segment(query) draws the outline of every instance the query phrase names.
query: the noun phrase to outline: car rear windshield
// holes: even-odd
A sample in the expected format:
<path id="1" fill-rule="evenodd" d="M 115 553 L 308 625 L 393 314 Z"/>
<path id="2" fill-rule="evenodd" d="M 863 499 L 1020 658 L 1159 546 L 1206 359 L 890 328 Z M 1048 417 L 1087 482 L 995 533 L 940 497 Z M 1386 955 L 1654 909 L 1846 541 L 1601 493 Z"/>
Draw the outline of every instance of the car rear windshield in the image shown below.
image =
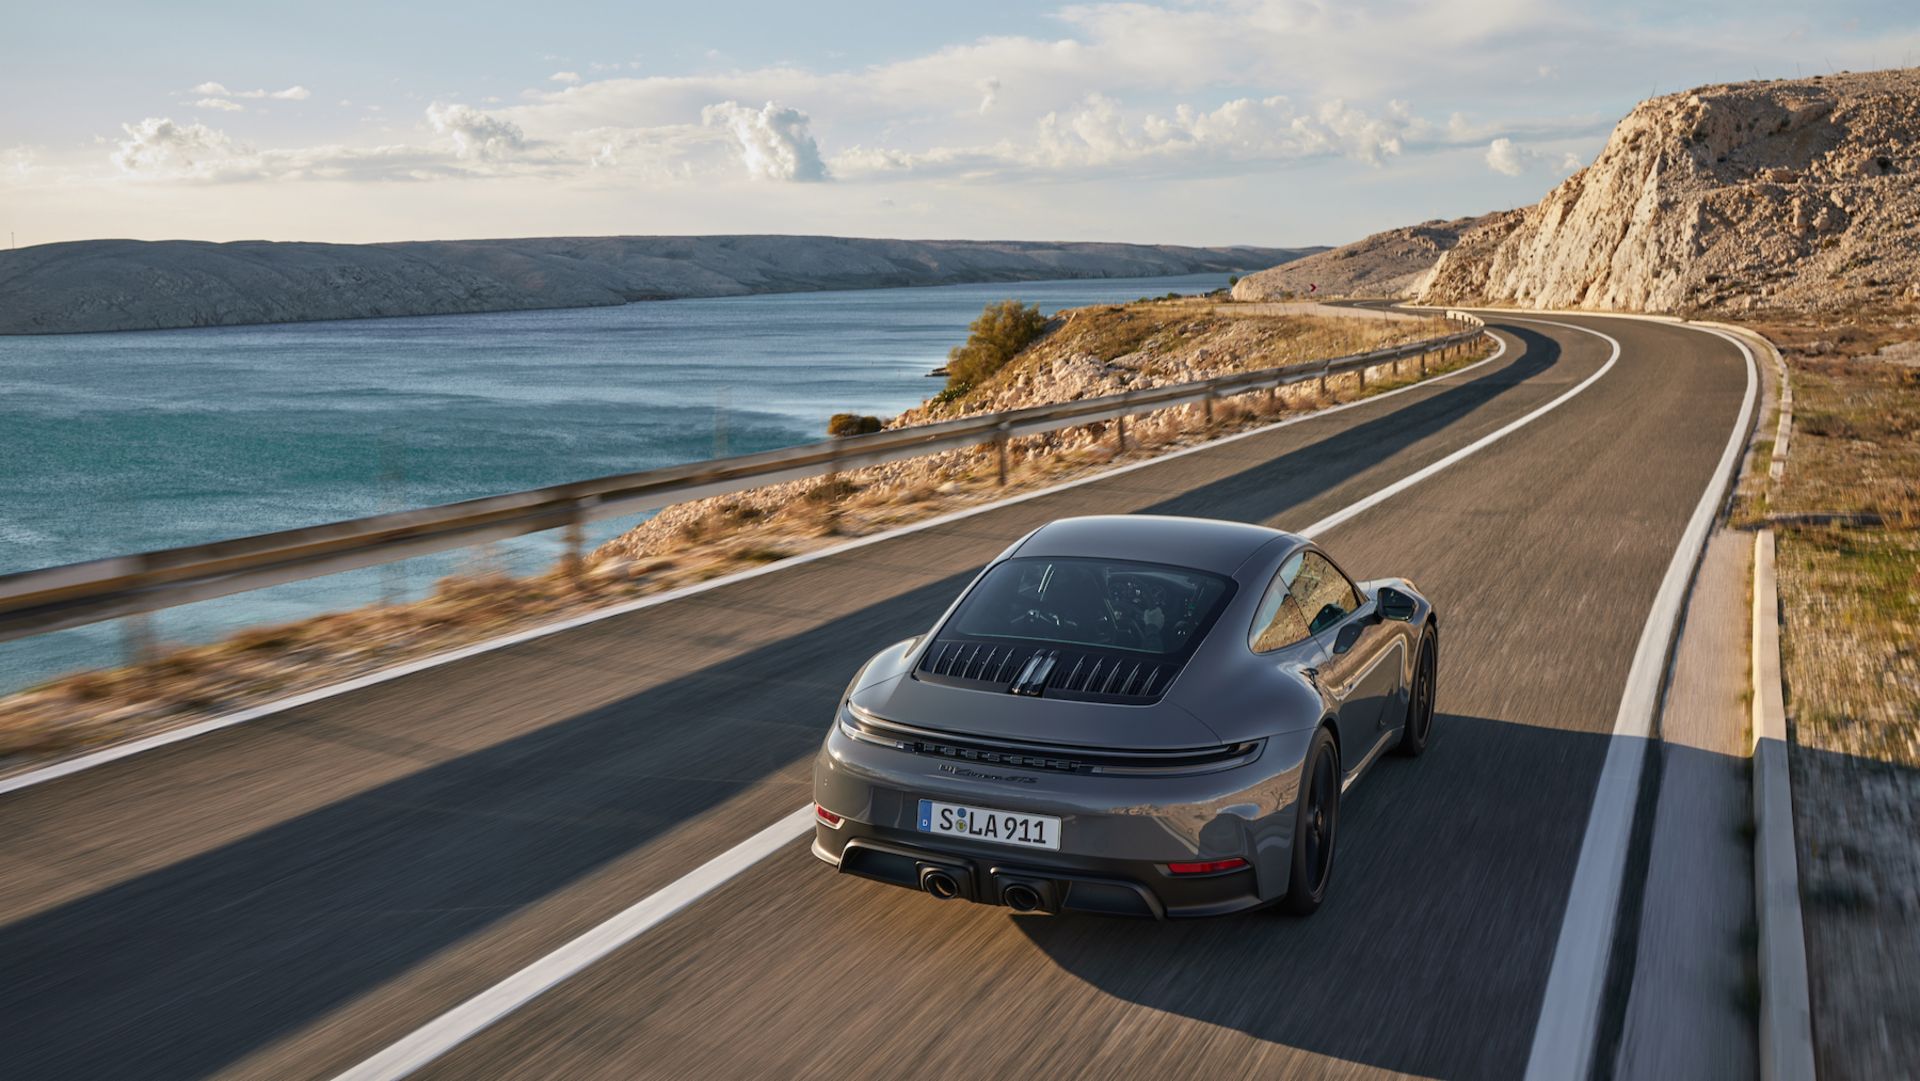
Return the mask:
<path id="1" fill-rule="evenodd" d="M 1156 564 L 1077 558 L 1015 558 L 995 566 L 965 598 L 941 635 L 1119 649 L 1162 656 L 1188 653 L 1211 624 L 1233 590 L 1230 580 L 1210 573 Z"/>

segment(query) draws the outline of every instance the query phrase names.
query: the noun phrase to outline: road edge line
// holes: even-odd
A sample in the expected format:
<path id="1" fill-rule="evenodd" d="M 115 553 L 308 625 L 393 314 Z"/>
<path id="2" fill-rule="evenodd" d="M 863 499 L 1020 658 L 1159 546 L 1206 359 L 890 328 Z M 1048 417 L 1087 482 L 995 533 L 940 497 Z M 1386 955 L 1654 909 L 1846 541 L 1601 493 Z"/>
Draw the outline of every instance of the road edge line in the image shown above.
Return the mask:
<path id="1" fill-rule="evenodd" d="M 1499 360 L 1509 351 L 1506 340 L 1488 331 L 1497 346 L 1492 354 L 1471 364 L 1408 385 L 1231 434 L 1031 491 L 968 507 L 737 572 L 532 627 L 298 693 L 288 697 L 139 738 L 0 778 L 0 796 L 184 741 L 452 663 L 788 569 L 899 537 L 1122 475 L 1157 464 L 1437 384 Z"/>
<path id="2" fill-rule="evenodd" d="M 393 1081 L 406 1077 L 715 890 L 811 829 L 813 806 L 810 802 L 513 974 L 335 1077 L 335 1081 Z"/>
<path id="3" fill-rule="evenodd" d="M 1299 536 L 1312 537 L 1335 527 L 1494 443 L 1575 397 L 1610 371 L 1621 357 L 1621 343 L 1606 334 L 1573 324 L 1537 319 L 1531 321 L 1592 334 L 1609 343 L 1612 350 L 1608 359 L 1599 369 L 1565 392 L 1515 420 L 1434 462 L 1298 531 Z"/>
<path id="4" fill-rule="evenodd" d="M 1590 1077 L 1600 1032 L 1608 969 L 1611 963 L 1642 774 L 1661 698 L 1669 678 L 1680 621 L 1725 490 L 1736 481 L 1758 398 L 1758 366 L 1751 348 L 1739 338 L 1708 326 L 1692 328 L 1735 344 L 1746 361 L 1747 384 L 1740 413 L 1723 452 L 1683 533 L 1661 582 L 1635 650 L 1583 836 L 1524 1075 L 1527 1081 L 1565 1081 Z M 1683 327 L 1687 324 L 1655 319 L 1648 321 Z"/>

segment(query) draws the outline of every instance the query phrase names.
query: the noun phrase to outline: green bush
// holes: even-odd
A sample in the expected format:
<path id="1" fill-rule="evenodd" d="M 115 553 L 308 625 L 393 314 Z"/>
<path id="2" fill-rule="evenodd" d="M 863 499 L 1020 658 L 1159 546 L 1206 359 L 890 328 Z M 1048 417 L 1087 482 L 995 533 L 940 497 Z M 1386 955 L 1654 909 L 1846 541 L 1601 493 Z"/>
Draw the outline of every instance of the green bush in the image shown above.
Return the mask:
<path id="1" fill-rule="evenodd" d="M 968 341 L 950 351 L 947 366 L 950 387 L 976 385 L 999 370 L 1020 351 L 1043 333 L 1047 321 L 1035 306 L 1009 299 L 987 306 L 971 324 Z"/>
<path id="2" fill-rule="evenodd" d="M 883 426 L 881 421 L 877 416 L 839 413 L 831 416 L 828 423 L 828 435 L 837 437 L 869 434 L 881 431 Z"/>

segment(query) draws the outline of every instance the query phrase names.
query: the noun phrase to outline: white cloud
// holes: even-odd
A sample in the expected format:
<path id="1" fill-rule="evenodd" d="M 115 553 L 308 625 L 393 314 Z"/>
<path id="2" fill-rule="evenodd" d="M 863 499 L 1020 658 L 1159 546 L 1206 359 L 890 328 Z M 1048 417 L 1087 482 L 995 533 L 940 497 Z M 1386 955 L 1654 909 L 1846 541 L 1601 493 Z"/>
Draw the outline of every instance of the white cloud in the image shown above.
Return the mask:
<path id="1" fill-rule="evenodd" d="M 1584 167 L 1584 162 L 1572 151 L 1562 152 L 1557 159 L 1549 153 L 1516 143 L 1509 137 L 1498 137 L 1490 142 L 1485 153 L 1485 162 L 1491 170 L 1509 176 L 1519 176 L 1528 171 L 1537 169 L 1555 171 L 1562 174 L 1570 174 Z"/>
<path id="2" fill-rule="evenodd" d="M 200 124 L 179 124 L 168 118 L 149 117 L 136 124 L 121 125 L 127 137 L 118 144 L 110 159 L 125 173 L 187 175 L 203 172 L 219 161 L 246 153 L 246 148 L 219 131 Z"/>
<path id="3" fill-rule="evenodd" d="M 250 99 L 305 100 L 311 96 L 311 91 L 303 86 L 295 85 L 274 92 L 259 88 L 248 90 L 235 91 L 216 81 L 208 81 L 191 88 L 190 93 L 207 97 Z"/>
<path id="4" fill-rule="evenodd" d="M 6 168 L 0 171 L 0 180 L 25 181 L 36 169 L 37 151 L 32 147 L 22 145 L 9 148 L 4 155 L 0 155 L 0 161 L 5 163 Z"/>
<path id="5" fill-rule="evenodd" d="M 1496 172 L 1509 176 L 1519 176 L 1525 168 L 1520 149 L 1511 139 L 1503 137 L 1492 140 L 1487 149 L 1485 159 L 1489 168 Z"/>
<path id="6" fill-rule="evenodd" d="M 751 178 L 793 181 L 818 181 L 828 179 L 828 173 L 810 129 L 810 120 L 806 113 L 770 101 L 757 111 L 732 100 L 703 108 L 701 115 L 703 124 L 723 128 L 733 137 L 741 161 Z"/>
<path id="7" fill-rule="evenodd" d="M 436 132 L 451 136 L 458 158 L 487 161 L 505 158 L 525 148 L 526 142 L 522 129 L 513 123 L 465 105 L 443 105 L 436 102 L 427 109 L 426 116 Z"/>
<path id="8" fill-rule="evenodd" d="M 1234 99 L 1208 111 L 1181 104 L 1169 113 L 1130 114 L 1113 98 L 1094 93 L 1072 110 L 1050 112 L 1039 118 L 1028 136 L 973 147 L 941 147 L 922 152 L 858 146 L 835 158 L 835 169 L 850 175 L 915 172 L 982 177 L 1012 172 L 1106 172 L 1121 166 L 1203 171 L 1225 165 L 1282 162 L 1338 156 L 1377 166 L 1403 153 L 1407 139 L 1428 134 L 1432 126 L 1416 118 L 1404 103 L 1392 102 L 1380 112 L 1370 112 L 1335 99 L 1302 109 L 1284 96 Z"/>
<path id="9" fill-rule="evenodd" d="M 577 72 L 569 71 L 558 71 L 548 77 L 550 81 L 571 85 L 578 85 L 581 81 L 581 77 Z"/>
<path id="10" fill-rule="evenodd" d="M 233 102 L 219 98 L 204 98 L 194 102 L 195 107 L 226 111 L 243 111 L 245 107 Z"/>

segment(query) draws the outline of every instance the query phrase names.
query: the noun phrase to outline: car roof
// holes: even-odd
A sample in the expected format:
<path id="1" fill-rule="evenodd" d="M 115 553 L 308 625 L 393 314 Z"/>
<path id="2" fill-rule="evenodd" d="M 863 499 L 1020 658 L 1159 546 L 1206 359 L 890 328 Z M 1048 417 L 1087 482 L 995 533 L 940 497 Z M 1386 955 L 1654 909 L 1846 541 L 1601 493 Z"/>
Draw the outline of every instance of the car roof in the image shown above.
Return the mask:
<path id="1" fill-rule="evenodd" d="M 1035 531 L 1009 555 L 1016 557 L 1083 557 L 1162 563 L 1232 576 L 1255 552 L 1276 541 L 1303 542 L 1295 535 L 1262 526 L 1212 519 L 1148 515 L 1109 515 L 1059 519 Z"/>

